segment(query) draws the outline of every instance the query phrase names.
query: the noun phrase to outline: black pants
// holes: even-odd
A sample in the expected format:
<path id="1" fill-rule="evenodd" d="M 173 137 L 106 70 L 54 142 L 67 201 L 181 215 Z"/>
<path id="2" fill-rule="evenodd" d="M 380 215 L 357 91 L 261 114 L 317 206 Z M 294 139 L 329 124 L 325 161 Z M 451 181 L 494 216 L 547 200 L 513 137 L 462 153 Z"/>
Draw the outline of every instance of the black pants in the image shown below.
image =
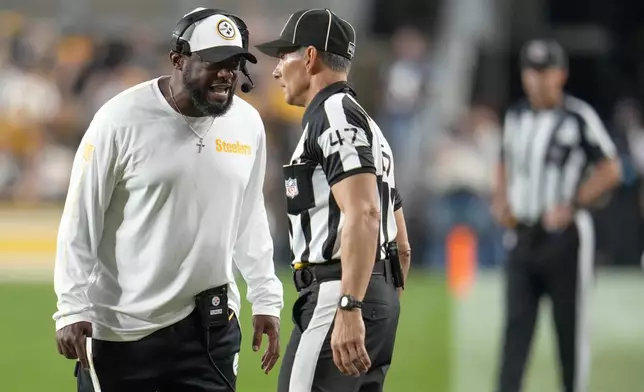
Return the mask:
<path id="1" fill-rule="evenodd" d="M 92 339 L 93 361 L 97 380 L 102 392 L 168 392 L 173 391 L 180 392 L 232 392 L 226 380 L 234 387 L 236 380 L 238 355 L 241 342 L 241 333 L 237 319 L 233 315 L 227 325 L 210 330 L 210 355 L 225 379 L 212 364 L 207 354 L 205 334 L 196 311 L 188 317 L 173 325 L 158 331 L 138 341 L 132 342 L 111 342 Z M 91 378 L 90 370 L 81 370 L 76 366 L 78 392 L 95 392 Z"/>
<path id="2" fill-rule="evenodd" d="M 371 279 L 364 300 L 362 313 L 366 331 L 366 348 L 371 361 L 371 367 L 368 373 L 357 378 L 345 376 L 340 373 L 333 361 L 333 355 L 330 343 L 338 301 L 340 296 L 340 280 L 316 281 L 303 288 L 293 308 L 294 327 L 283 360 L 278 383 L 278 392 L 378 392 L 383 390 L 386 373 L 391 363 L 400 309 L 397 292 L 388 274 L 376 272 Z"/>
<path id="3" fill-rule="evenodd" d="M 578 212 L 571 227 L 560 233 L 547 233 L 539 226 L 517 229 L 517 246 L 512 250 L 508 261 L 505 299 L 506 303 L 506 314 L 499 387 L 499 392 L 520 392 L 527 358 L 529 353 L 541 298 L 546 295 L 551 299 L 561 370 L 563 390 L 567 392 L 583 392 L 587 390 L 587 380 L 589 368 L 589 352 L 585 303 L 588 288 L 593 275 L 594 239 L 592 219 L 587 212 Z"/>

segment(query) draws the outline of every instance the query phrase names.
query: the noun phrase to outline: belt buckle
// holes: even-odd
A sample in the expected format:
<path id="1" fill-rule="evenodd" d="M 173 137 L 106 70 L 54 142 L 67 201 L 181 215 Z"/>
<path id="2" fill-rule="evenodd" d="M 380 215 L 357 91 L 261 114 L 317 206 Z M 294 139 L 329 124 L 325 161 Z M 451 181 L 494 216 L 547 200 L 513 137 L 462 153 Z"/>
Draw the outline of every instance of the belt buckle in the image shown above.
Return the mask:
<path id="1" fill-rule="evenodd" d="M 305 262 L 295 262 L 293 265 L 293 269 L 296 271 L 302 270 L 309 266 L 309 263 Z"/>

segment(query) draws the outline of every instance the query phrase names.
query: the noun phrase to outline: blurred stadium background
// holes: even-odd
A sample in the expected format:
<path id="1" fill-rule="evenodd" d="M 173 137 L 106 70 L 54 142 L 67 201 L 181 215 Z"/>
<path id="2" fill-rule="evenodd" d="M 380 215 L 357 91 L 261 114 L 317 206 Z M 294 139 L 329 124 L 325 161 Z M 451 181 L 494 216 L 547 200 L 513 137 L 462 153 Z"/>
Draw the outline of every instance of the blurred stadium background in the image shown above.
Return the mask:
<path id="1" fill-rule="evenodd" d="M 521 94 L 516 57 L 523 41 L 544 34 L 558 39 L 570 53 L 571 73 L 568 91 L 591 103 L 601 115 L 619 147 L 627 173 L 621 187 L 594 212 L 598 237 L 596 290 L 591 301 L 593 349 L 592 392 L 644 392 L 644 281 L 641 269 L 644 242 L 642 176 L 644 172 L 644 126 L 641 105 L 644 94 L 644 2 L 637 0 L 318 0 L 134 0 L 0 0 L 0 283 L 1 335 L 0 382 L 1 392 L 74 391 L 72 364 L 57 354 L 51 317 L 56 305 L 51 280 L 56 232 L 74 151 L 96 108 L 122 89 L 169 71 L 168 44 L 173 26 L 181 16 L 196 6 L 223 8 L 242 16 L 250 27 L 252 44 L 278 32 L 291 12 L 305 7 L 329 7 L 354 24 L 358 32 L 357 55 L 350 79 L 362 102 L 382 126 L 394 148 L 399 186 L 403 192 L 414 252 L 412 278 L 405 294 L 395 362 L 386 387 L 390 391 L 481 392 L 494 390 L 502 309 L 503 232 L 493 224 L 488 208 L 504 106 Z M 259 55 L 261 62 L 251 70 L 256 87 L 246 98 L 262 113 L 270 140 L 266 193 L 276 250 L 275 259 L 283 277 L 288 302 L 283 314 L 283 336 L 290 332 L 290 306 L 295 298 L 287 265 L 288 244 L 280 169 L 298 137 L 300 109 L 286 107 L 269 76 L 276 62 Z M 525 387 L 531 392 L 557 391 L 559 373 L 548 305 L 545 301 Z M 276 371 L 267 378 L 261 374 L 259 356 L 250 352 L 248 312 L 241 317 L 246 338 L 241 363 L 239 391 L 275 391 Z"/>

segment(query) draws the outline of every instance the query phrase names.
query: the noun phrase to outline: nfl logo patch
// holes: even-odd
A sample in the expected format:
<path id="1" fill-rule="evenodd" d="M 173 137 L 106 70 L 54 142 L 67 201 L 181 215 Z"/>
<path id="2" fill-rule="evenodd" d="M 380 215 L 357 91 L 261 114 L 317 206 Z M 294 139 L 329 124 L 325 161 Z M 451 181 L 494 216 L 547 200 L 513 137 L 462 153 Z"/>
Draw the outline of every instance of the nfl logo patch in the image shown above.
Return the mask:
<path id="1" fill-rule="evenodd" d="M 299 193 L 297 182 L 297 179 L 291 178 L 290 178 L 285 181 L 286 195 L 288 197 L 294 199 Z"/>

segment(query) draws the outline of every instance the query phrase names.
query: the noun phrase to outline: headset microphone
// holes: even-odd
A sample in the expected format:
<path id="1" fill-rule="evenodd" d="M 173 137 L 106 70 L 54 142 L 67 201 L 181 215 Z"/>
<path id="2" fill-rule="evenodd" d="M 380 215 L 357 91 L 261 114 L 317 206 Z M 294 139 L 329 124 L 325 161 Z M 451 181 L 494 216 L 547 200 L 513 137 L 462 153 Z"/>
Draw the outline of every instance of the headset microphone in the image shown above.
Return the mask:
<path id="1" fill-rule="evenodd" d="M 252 89 L 254 86 L 251 84 L 246 82 L 241 85 L 241 88 L 242 92 L 247 93 L 249 93 Z"/>
<path id="2" fill-rule="evenodd" d="M 247 93 L 248 93 L 254 88 L 254 84 L 244 63 L 241 70 L 248 80 L 248 82 L 242 83 L 241 88 L 242 92 Z"/>

